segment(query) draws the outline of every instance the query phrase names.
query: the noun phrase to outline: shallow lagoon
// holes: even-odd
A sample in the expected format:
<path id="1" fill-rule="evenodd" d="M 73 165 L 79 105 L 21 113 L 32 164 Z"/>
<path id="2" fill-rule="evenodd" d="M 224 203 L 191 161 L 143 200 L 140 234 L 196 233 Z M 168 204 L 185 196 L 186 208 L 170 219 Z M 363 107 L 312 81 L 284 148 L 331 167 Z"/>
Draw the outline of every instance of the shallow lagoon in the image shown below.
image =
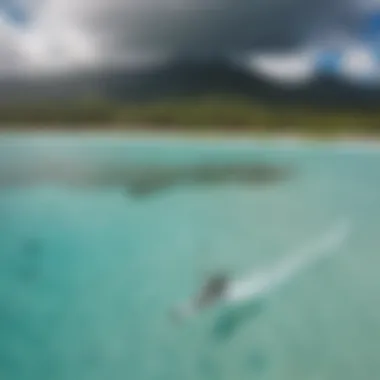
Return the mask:
<path id="1" fill-rule="evenodd" d="M 296 145 L 276 143 L 171 141 L 143 139 L 39 136 L 34 138 L 19 136 L 0 140 L 0 335 L 0 378 L 9 379 L 173 379 L 372 379 L 380 376 L 380 307 L 378 301 L 380 282 L 378 278 L 380 235 L 380 150 L 308 143 Z M 173 324 L 169 316 L 173 305 L 195 292 L 209 273 L 222 270 L 238 277 L 254 268 L 270 266 L 289 255 L 303 242 L 313 238 L 341 216 L 349 218 L 354 227 L 344 248 L 330 259 L 296 276 L 286 285 L 258 302 L 236 310 L 210 310 L 181 326 Z M 160 170 L 164 172 L 165 183 L 145 194 L 129 190 L 135 178 L 148 178 Z M 268 167 L 271 174 L 245 181 L 241 168 Z M 218 180 L 207 182 L 208 174 L 218 168 Z M 220 175 L 221 167 L 235 168 L 229 176 Z M 206 175 L 199 175 L 199 168 L 206 168 Z"/>

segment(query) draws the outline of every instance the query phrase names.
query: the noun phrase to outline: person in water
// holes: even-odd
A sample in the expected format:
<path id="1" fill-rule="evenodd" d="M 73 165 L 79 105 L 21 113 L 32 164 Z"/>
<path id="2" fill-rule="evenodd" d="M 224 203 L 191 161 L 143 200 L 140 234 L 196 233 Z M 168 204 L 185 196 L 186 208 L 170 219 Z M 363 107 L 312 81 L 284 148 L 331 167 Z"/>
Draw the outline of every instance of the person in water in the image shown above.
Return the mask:
<path id="1" fill-rule="evenodd" d="M 211 277 L 206 283 L 198 296 L 194 298 L 191 302 L 185 305 L 182 308 L 175 310 L 174 315 L 173 315 L 177 321 L 194 313 L 202 309 L 211 305 L 221 299 L 224 295 L 226 291 L 229 282 L 227 276 L 223 274 L 218 274 Z"/>
<path id="2" fill-rule="evenodd" d="M 207 282 L 203 288 L 200 294 L 195 301 L 196 307 L 200 309 L 208 306 L 219 299 L 222 298 L 226 290 L 228 283 L 228 279 L 226 275 L 222 274 L 218 274 L 211 277 Z"/>

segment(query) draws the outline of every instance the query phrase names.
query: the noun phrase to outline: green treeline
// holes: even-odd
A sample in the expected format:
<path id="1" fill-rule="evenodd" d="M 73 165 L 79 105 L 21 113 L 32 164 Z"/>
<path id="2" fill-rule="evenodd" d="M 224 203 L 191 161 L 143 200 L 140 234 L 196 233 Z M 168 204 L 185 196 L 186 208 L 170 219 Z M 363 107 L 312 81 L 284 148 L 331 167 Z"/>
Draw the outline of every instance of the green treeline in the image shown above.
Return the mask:
<path id="1" fill-rule="evenodd" d="M 211 97 L 181 100 L 177 99 L 153 103 L 137 104 L 125 104 L 101 100 L 81 101 L 69 103 L 48 102 L 41 104 L 24 104 L 0 105 L 0 122 L 4 129 L 15 125 L 27 128 L 42 127 L 48 129 L 57 126 L 69 129 L 92 128 L 106 128 L 111 125 L 121 129 L 130 130 L 138 129 L 144 126 L 181 130 L 221 129 L 228 130 L 239 130 L 259 132 L 282 132 L 339 133 L 343 132 L 366 133 L 375 133 L 380 132 L 380 110 L 368 110 L 364 111 L 359 109 L 345 110 L 320 109 L 311 107 L 295 106 L 279 106 L 258 104 L 246 99 Z"/>

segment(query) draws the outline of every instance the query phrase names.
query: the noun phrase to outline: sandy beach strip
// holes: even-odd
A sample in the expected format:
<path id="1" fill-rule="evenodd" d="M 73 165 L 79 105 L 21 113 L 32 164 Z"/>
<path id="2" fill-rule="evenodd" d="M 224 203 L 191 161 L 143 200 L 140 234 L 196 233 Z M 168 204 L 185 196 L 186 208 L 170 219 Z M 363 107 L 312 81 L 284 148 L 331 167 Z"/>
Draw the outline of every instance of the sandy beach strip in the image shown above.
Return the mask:
<path id="1" fill-rule="evenodd" d="M 263 144 L 263 143 L 279 145 L 286 147 L 295 147 L 305 145 L 326 146 L 333 146 L 349 148 L 371 149 L 380 150 L 380 134 L 341 133 L 298 132 L 260 132 L 222 127 L 221 129 L 208 127 L 204 129 L 197 127 L 193 130 L 171 127 L 165 128 L 154 126 L 139 126 L 128 129 L 122 126 L 105 126 L 101 128 L 97 126 L 78 126 L 77 130 L 75 126 L 63 126 L 40 127 L 20 126 L 0 128 L 0 143 L 15 142 L 20 138 L 32 141 L 50 139 L 72 140 L 74 138 L 84 139 L 89 142 L 122 140 L 138 142 L 188 143 L 215 144 L 230 144 L 234 146 L 241 145 Z"/>

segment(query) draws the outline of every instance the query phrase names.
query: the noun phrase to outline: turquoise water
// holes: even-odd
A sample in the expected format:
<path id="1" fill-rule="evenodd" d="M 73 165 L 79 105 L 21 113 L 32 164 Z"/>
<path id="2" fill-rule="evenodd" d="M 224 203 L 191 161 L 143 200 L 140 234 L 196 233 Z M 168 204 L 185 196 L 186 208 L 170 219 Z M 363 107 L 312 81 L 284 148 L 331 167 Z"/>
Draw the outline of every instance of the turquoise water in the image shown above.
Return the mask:
<path id="1" fill-rule="evenodd" d="M 380 150 L 307 144 L 295 146 L 272 143 L 202 143 L 183 141 L 39 137 L 33 138 L 13 137 L 0 140 L 0 165 L 2 177 L 9 180 L 0 189 L 0 378 L 10 380 L 33 379 L 116 379 L 156 380 L 241 379 L 375 379 L 380 377 L 380 315 L 378 270 L 380 263 Z M 295 173 L 291 178 L 264 186 L 234 184 L 174 186 L 142 199 L 126 194 L 122 179 L 107 186 L 77 186 L 54 181 L 23 185 L 20 177 L 27 175 L 26 167 L 36 167 L 59 160 L 63 172 L 83 165 L 89 171 L 106 163 L 108 170 L 114 166 L 151 164 L 248 163 L 263 162 L 292 165 Z M 339 253 L 299 274 L 253 305 L 234 310 L 223 320 L 224 310 L 210 310 L 181 325 L 173 324 L 169 313 L 175 305 L 195 292 L 209 273 L 223 269 L 238 277 L 253 269 L 272 265 L 288 256 L 303 243 L 317 236 L 342 216 L 351 219 L 353 229 L 347 241 Z"/>

